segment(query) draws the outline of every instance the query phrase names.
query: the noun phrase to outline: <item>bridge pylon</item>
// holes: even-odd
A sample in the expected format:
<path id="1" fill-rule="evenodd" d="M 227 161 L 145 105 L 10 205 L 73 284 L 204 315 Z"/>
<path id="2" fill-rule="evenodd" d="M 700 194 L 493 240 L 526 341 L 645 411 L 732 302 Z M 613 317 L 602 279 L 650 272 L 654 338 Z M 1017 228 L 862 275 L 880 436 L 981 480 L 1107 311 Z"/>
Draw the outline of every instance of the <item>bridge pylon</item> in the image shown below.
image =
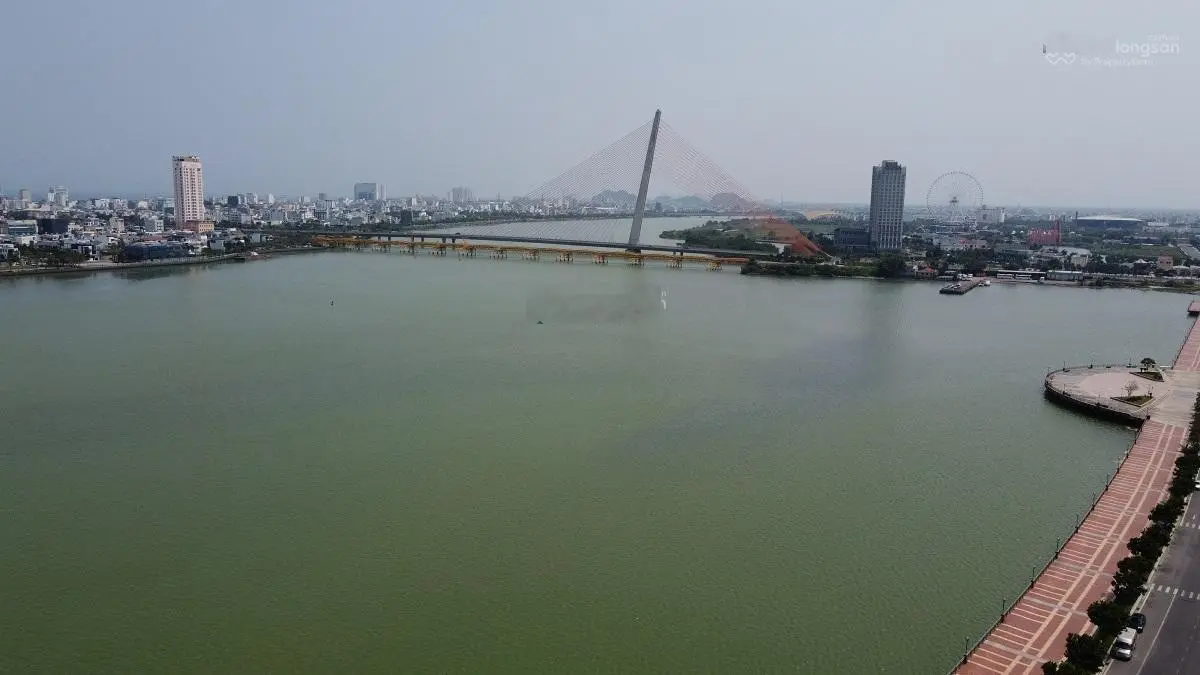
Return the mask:
<path id="1" fill-rule="evenodd" d="M 653 120 L 642 174 L 634 211 L 628 246 L 628 250 L 632 252 L 639 252 L 640 235 L 648 193 L 651 173 L 655 153 L 655 149 L 661 118 L 661 110 L 656 110 Z"/>

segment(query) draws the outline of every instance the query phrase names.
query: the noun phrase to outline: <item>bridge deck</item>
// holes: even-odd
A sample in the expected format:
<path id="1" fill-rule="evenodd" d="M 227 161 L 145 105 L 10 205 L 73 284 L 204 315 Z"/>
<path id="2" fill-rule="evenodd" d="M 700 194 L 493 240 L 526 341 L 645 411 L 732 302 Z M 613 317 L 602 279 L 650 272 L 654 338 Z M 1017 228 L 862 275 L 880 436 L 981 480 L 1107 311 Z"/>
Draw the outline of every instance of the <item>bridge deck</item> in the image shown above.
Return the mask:
<path id="1" fill-rule="evenodd" d="M 479 241 L 504 242 L 570 246 L 616 250 L 629 250 L 628 244 L 623 242 L 581 240 L 481 234 L 458 234 L 446 231 L 409 232 L 385 231 L 376 232 L 364 231 L 304 230 L 288 230 L 289 233 L 338 238 L 382 238 L 395 240 L 414 239 L 429 239 L 444 240 L 448 243 L 454 241 Z M 641 244 L 636 249 L 644 251 L 686 253 L 724 257 L 767 259 L 776 257 L 777 253 L 769 252 L 736 250 L 650 244 Z M 271 230 L 245 230 L 249 232 L 271 233 Z"/>
<path id="2" fill-rule="evenodd" d="M 384 235 L 405 238 L 424 238 L 443 239 L 447 241 L 483 241 L 539 244 L 625 250 L 629 248 L 628 243 L 612 242 L 600 242 L 584 240 L 526 237 L 502 235 L 454 234 L 443 232 L 425 232 Z M 778 254 L 770 252 L 750 251 L 696 247 L 641 244 L 635 249 L 645 251 L 700 254 L 727 257 L 741 257 L 772 258 Z"/>
<path id="3" fill-rule="evenodd" d="M 602 264 L 622 260 L 636 266 L 641 266 L 648 262 L 664 262 L 670 267 L 681 268 L 686 263 L 699 263 L 707 266 L 711 270 L 721 270 L 726 265 L 740 265 L 748 262 L 749 258 L 705 255 L 675 250 L 669 252 L 620 250 L 555 246 L 541 246 L 513 243 L 481 243 L 462 238 L 457 241 L 423 241 L 404 238 L 387 240 L 341 237 L 316 236 L 312 241 L 317 244 L 331 247 L 364 249 L 370 248 L 391 250 L 397 248 L 414 253 L 418 250 L 426 250 L 436 255 L 445 255 L 453 251 L 461 257 L 473 257 L 482 252 L 494 257 L 508 258 L 510 254 L 533 260 L 552 257 L 561 262 L 572 262 L 590 258 L 594 263 Z"/>

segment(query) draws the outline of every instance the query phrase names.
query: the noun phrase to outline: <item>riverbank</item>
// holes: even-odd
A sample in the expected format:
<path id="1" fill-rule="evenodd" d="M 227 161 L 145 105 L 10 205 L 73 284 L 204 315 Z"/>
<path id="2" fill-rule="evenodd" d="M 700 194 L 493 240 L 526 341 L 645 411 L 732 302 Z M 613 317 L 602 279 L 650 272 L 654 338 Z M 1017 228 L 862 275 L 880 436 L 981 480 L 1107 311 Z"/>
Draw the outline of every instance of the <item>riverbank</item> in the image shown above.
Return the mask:
<path id="1" fill-rule="evenodd" d="M 753 276 L 808 278 L 814 277 L 831 278 L 864 278 L 906 281 L 946 281 L 945 277 L 930 279 L 899 275 L 880 274 L 877 269 L 870 266 L 844 266 L 825 263 L 783 262 L 771 261 L 755 261 L 742 267 L 741 274 Z M 1200 294 L 1200 286 L 1179 284 L 1173 280 L 1156 283 L 1145 280 L 1134 280 L 1100 277 L 1076 281 L 1040 279 L 1011 279 L 986 274 L 987 279 L 997 284 L 1026 284 L 1095 289 L 1120 289 L 1154 291 L 1184 294 Z"/>
<path id="2" fill-rule="evenodd" d="M 99 262 L 60 267 L 29 267 L 0 269 L 0 278 L 16 278 L 30 276 L 61 275 L 79 275 L 111 271 L 125 271 L 154 268 L 227 263 L 246 259 L 248 254 L 239 252 L 219 255 L 188 258 L 178 258 L 129 263 Z M 295 248 L 262 251 L 258 257 L 264 259 L 276 255 L 283 255 L 330 250 L 320 247 L 301 247 Z"/>
<path id="3" fill-rule="evenodd" d="M 857 266 L 837 265 L 826 263 L 803 263 L 764 261 L 752 261 L 742 266 L 741 275 L 780 277 L 799 277 L 850 278 L 886 278 L 875 273 L 875 269 L 869 266 Z"/>
<path id="4" fill-rule="evenodd" d="M 1109 595 L 1112 577 L 1126 552 L 1125 543 L 1148 525 L 1150 510 L 1168 493 L 1174 461 L 1178 457 L 1191 427 L 1193 408 L 1200 385 L 1200 324 L 1193 322 L 1173 367 L 1164 371 L 1164 383 L 1145 380 L 1141 388 L 1154 390 L 1157 400 L 1117 470 L 1076 527 L 1074 532 L 1018 597 L 952 671 L 956 675 L 1041 672 L 1041 664 L 1063 658 L 1066 636 L 1072 633 L 1090 633 L 1095 629 L 1086 613 L 1090 604 Z M 1115 367 L 1083 375 L 1080 368 L 1064 368 L 1053 389 L 1079 406 L 1085 406 L 1089 395 L 1102 400 L 1129 375 L 1133 367 Z M 1085 407 L 1095 413 L 1111 414 L 1095 403 Z M 1047 392 L 1052 380 L 1047 376 Z"/>

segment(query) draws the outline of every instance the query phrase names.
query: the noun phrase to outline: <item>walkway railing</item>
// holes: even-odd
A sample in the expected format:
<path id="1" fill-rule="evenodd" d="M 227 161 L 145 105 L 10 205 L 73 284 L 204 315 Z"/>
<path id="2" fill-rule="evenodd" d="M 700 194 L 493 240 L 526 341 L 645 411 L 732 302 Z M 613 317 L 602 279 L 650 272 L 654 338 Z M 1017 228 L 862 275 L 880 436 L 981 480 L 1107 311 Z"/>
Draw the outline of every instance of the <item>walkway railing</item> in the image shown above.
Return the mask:
<path id="1" fill-rule="evenodd" d="M 1179 361 L 1183 351 L 1188 346 L 1192 333 L 1196 328 L 1197 323 L 1200 323 L 1200 317 L 1193 323 L 1193 327 L 1188 332 L 1179 349 L 1173 362 L 1173 364 L 1177 364 Z M 1196 304 L 1194 300 L 1192 304 Z"/>
<path id="2" fill-rule="evenodd" d="M 1035 572 L 1030 581 L 1021 591 L 1012 602 L 1003 607 L 1000 618 L 993 622 L 972 644 L 968 638 L 964 638 L 964 652 L 962 657 L 950 670 L 947 675 L 952 675 L 967 662 L 969 658 L 995 629 L 1004 622 L 1010 612 L 1024 597 L 1048 568 L 1059 556 L 1074 534 L 1078 533 L 1083 524 L 1094 510 L 1100 499 L 1111 484 L 1120 470 L 1120 466 L 1107 480 L 1105 489 L 1098 493 L 1093 493 L 1092 502 L 1087 511 L 1079 517 L 1073 533 L 1064 540 L 1059 540 L 1053 556 L 1046 561 L 1038 571 L 1035 567 Z M 1121 460 L 1121 467 L 1132 452 L 1133 443 Z"/>

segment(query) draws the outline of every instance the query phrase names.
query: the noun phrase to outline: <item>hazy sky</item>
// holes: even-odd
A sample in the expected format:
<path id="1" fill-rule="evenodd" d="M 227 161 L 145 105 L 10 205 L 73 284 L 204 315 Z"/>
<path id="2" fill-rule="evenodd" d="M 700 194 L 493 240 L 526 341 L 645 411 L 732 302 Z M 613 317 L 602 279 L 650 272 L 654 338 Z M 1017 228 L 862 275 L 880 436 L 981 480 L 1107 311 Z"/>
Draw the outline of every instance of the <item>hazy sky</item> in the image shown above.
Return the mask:
<path id="1" fill-rule="evenodd" d="M 936 175 L 961 168 L 979 177 L 989 203 L 1199 207 L 1200 106 L 1200 0 L 1010 0 L 988 3 L 965 0 L 771 0 L 650 0 L 473 2 L 458 0 L 204 0 L 15 0 L 3 4 L 4 37 L 0 44 L 0 191 L 64 184 L 74 192 L 169 193 L 171 154 L 198 154 L 204 162 L 208 193 L 349 194 L 354 181 L 383 181 L 390 196 L 445 193 L 453 185 L 468 185 L 479 195 L 524 194 L 643 123 L 660 107 L 665 121 L 760 197 L 816 201 L 868 201 L 871 164 L 895 158 L 908 167 L 908 200 L 921 200 Z M 1087 61 L 1137 57 L 1117 53 L 1117 42 L 1168 52 L 1138 64 Z M 1072 63 L 1049 63 L 1042 44 L 1053 54 L 1076 54 Z"/>

